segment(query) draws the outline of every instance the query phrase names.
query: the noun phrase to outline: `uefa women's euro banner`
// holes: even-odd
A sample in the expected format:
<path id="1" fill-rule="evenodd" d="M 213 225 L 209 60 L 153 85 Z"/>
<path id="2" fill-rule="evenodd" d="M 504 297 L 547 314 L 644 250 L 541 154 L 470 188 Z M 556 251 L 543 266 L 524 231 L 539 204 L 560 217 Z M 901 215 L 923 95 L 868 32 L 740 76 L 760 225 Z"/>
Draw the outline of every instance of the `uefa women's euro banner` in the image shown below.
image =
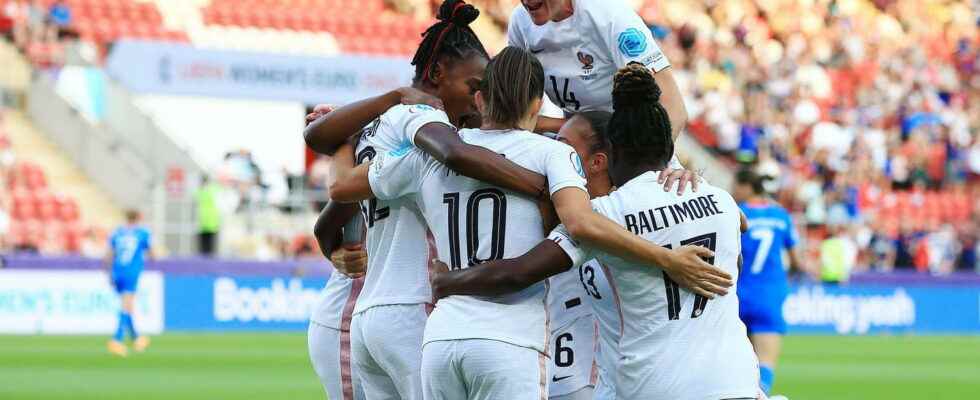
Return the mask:
<path id="1" fill-rule="evenodd" d="M 134 92 L 293 101 L 315 104 L 324 102 L 345 103 L 371 96 L 402 86 L 410 85 L 414 71 L 408 59 L 386 57 L 341 55 L 329 57 L 292 56 L 276 54 L 198 49 L 186 44 L 134 41 L 121 41 L 113 46 L 106 65 L 109 75 Z"/>
<path id="2" fill-rule="evenodd" d="M 110 334 L 115 330 L 118 319 L 119 299 L 111 286 L 106 272 L 99 270 L 36 270 L 0 269 L 0 334 Z M 137 291 L 134 324 L 139 332 L 160 333 L 164 327 L 164 280 L 161 272 L 147 271 L 141 277 Z"/>

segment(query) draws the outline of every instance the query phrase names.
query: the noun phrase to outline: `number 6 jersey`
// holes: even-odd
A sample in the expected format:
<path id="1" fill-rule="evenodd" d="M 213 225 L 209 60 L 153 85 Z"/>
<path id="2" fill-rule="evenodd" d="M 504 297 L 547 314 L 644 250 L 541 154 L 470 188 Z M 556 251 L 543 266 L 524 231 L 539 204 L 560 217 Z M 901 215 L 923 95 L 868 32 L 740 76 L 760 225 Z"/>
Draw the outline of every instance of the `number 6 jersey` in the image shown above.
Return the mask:
<path id="1" fill-rule="evenodd" d="M 467 268 L 490 260 L 518 257 L 545 238 L 539 209 L 535 201 L 490 184 L 459 175 L 417 150 L 406 152 L 393 152 L 376 158 L 370 169 L 369 178 L 373 192 L 378 199 L 397 198 L 413 194 L 425 219 L 436 240 L 439 259 L 453 269 Z M 495 297 L 453 296 L 440 300 L 427 322 L 424 343 L 445 340 L 472 339 L 490 339 L 530 348 L 547 354 L 550 336 L 546 304 L 548 286 L 546 282 L 539 282 L 520 292 Z M 489 131 L 466 129 L 460 131 L 461 138 L 467 143 L 484 147 L 501 154 L 517 164 L 546 176 L 551 194 L 569 186 L 585 191 L 585 181 L 578 156 L 570 146 L 526 131 L 508 130 Z"/>
<path id="2" fill-rule="evenodd" d="M 656 266 L 633 263 L 581 245 L 568 236 L 561 225 L 548 237 L 565 250 L 577 266 L 595 257 L 609 271 L 612 302 L 594 302 L 595 306 L 618 306 L 619 310 L 595 310 L 598 319 L 620 316 L 618 352 L 620 357 L 615 380 L 616 397 L 626 399 L 685 399 L 698 400 L 736 398 L 755 398 L 758 392 L 757 360 L 738 314 L 738 298 L 734 292 L 709 300 L 679 287 L 669 276 Z M 592 203 L 595 210 L 649 241 L 670 248 L 676 248 L 688 244 L 708 247 L 715 252 L 713 259 L 706 260 L 737 278 L 740 247 L 739 208 L 727 192 L 703 182 L 696 193 L 689 191 L 679 196 L 674 192 L 665 192 L 657 181 L 658 172 L 646 172 L 630 181 L 608 196 L 594 199 Z"/>

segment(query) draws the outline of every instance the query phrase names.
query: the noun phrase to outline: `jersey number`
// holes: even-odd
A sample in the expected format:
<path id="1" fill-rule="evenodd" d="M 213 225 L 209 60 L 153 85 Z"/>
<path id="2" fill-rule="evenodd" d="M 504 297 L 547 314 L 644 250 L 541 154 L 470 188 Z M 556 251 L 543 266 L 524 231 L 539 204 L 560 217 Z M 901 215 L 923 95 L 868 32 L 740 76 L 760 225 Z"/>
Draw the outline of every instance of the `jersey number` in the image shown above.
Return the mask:
<path id="1" fill-rule="evenodd" d="M 568 92 L 569 84 L 569 79 L 565 77 L 562 91 L 559 93 L 557 77 L 549 75 L 554 95 L 553 98 L 557 100 L 561 108 L 570 108 L 570 105 L 574 105 L 574 111 L 578 111 L 581 105 L 579 101 L 576 98 L 573 92 Z"/>
<path id="2" fill-rule="evenodd" d="M 466 235 L 468 266 L 474 266 L 488 261 L 502 259 L 504 252 L 504 244 L 507 200 L 505 194 L 500 190 L 493 188 L 486 188 L 472 192 L 469 196 L 466 206 Z M 443 203 L 448 206 L 448 229 L 450 237 L 450 247 L 451 269 L 456 270 L 461 269 L 459 216 L 461 200 L 460 192 L 444 194 Z M 480 233 L 479 218 L 481 205 L 487 202 L 492 206 L 490 254 L 486 259 L 479 258 L 476 253 L 479 246 Z"/>
<path id="3" fill-rule="evenodd" d="M 602 299 L 602 298 L 595 284 L 595 278 L 596 272 L 595 268 L 591 265 L 586 264 L 581 267 L 579 271 L 580 275 L 580 279 L 586 292 L 594 298 L 597 299 Z"/>
<path id="4" fill-rule="evenodd" d="M 766 259 L 769 254 L 774 238 L 774 234 L 772 230 L 767 228 L 758 228 L 750 230 L 750 237 L 755 240 L 759 241 L 759 245 L 756 250 L 750 270 L 751 273 L 756 274 L 760 273 L 762 271 Z"/>
<path id="5" fill-rule="evenodd" d="M 573 337 L 571 333 L 566 332 L 556 337 L 555 365 L 559 367 L 568 367 L 573 365 L 574 361 L 574 355 L 572 347 L 564 347 L 564 343 L 573 341 Z"/>
<path id="6" fill-rule="evenodd" d="M 365 220 L 370 228 L 378 221 L 382 220 L 388 217 L 390 213 L 389 207 L 378 208 L 378 199 L 372 198 L 368 202 L 368 206 L 366 210 L 363 206 L 360 207 Z M 375 149 L 371 146 L 367 146 L 359 152 L 356 158 L 357 164 L 361 164 L 367 161 L 373 160 L 377 153 Z M 370 134 L 374 134 L 372 130 Z"/>
<path id="7" fill-rule="evenodd" d="M 681 308 L 680 297 L 680 289 L 677 283 L 673 281 L 664 271 L 663 276 L 665 287 L 667 302 L 667 307 L 669 320 L 678 320 L 680 315 Z M 715 252 L 717 236 L 715 232 L 703 235 L 697 236 L 680 242 L 681 246 L 688 245 L 696 245 L 705 247 Z M 691 314 L 691 318 L 697 318 L 702 315 L 707 303 L 708 299 L 701 295 L 696 295 L 693 309 Z M 704 260 L 710 264 L 714 265 L 714 257 Z M 668 249 L 672 246 L 668 245 L 666 246 Z"/>

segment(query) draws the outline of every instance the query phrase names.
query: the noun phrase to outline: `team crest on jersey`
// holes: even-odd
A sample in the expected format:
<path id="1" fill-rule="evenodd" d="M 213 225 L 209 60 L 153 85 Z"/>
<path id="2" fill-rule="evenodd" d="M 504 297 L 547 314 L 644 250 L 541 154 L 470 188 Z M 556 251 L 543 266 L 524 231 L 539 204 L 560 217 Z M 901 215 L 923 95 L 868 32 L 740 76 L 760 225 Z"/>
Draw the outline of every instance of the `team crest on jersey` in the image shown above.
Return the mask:
<path id="1" fill-rule="evenodd" d="M 618 35 L 618 48 L 623 54 L 629 57 L 636 57 L 644 53 L 647 48 L 647 41 L 645 35 L 636 28 L 629 28 Z"/>
<path id="2" fill-rule="evenodd" d="M 583 64 L 582 69 L 585 71 L 591 71 L 594 66 L 594 58 L 593 56 L 583 52 L 578 52 L 577 54 L 578 60 Z"/>

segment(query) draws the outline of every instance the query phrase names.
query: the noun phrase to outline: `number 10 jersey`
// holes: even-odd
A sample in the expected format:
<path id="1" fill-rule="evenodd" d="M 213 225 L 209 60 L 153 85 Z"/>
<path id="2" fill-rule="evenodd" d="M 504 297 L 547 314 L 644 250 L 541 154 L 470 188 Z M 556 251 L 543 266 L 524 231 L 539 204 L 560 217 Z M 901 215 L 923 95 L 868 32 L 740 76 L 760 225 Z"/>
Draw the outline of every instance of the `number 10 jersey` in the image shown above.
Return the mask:
<path id="1" fill-rule="evenodd" d="M 438 258 L 453 269 L 467 268 L 491 260 L 521 256 L 545 238 L 539 209 L 535 201 L 490 184 L 459 175 L 416 149 L 406 153 L 389 153 L 374 160 L 369 175 L 372 190 L 379 200 L 414 195 L 437 244 Z M 427 322 L 424 343 L 445 340 L 474 339 L 490 339 L 530 348 L 547 354 L 550 336 L 546 303 L 548 287 L 547 282 L 539 282 L 519 292 L 493 297 L 453 296 L 440 300 Z M 485 147 L 528 169 L 547 176 L 550 194 L 569 186 L 585 191 L 585 181 L 578 156 L 570 146 L 526 131 L 489 131 L 466 129 L 460 131 L 461 138 L 467 143 Z"/>

